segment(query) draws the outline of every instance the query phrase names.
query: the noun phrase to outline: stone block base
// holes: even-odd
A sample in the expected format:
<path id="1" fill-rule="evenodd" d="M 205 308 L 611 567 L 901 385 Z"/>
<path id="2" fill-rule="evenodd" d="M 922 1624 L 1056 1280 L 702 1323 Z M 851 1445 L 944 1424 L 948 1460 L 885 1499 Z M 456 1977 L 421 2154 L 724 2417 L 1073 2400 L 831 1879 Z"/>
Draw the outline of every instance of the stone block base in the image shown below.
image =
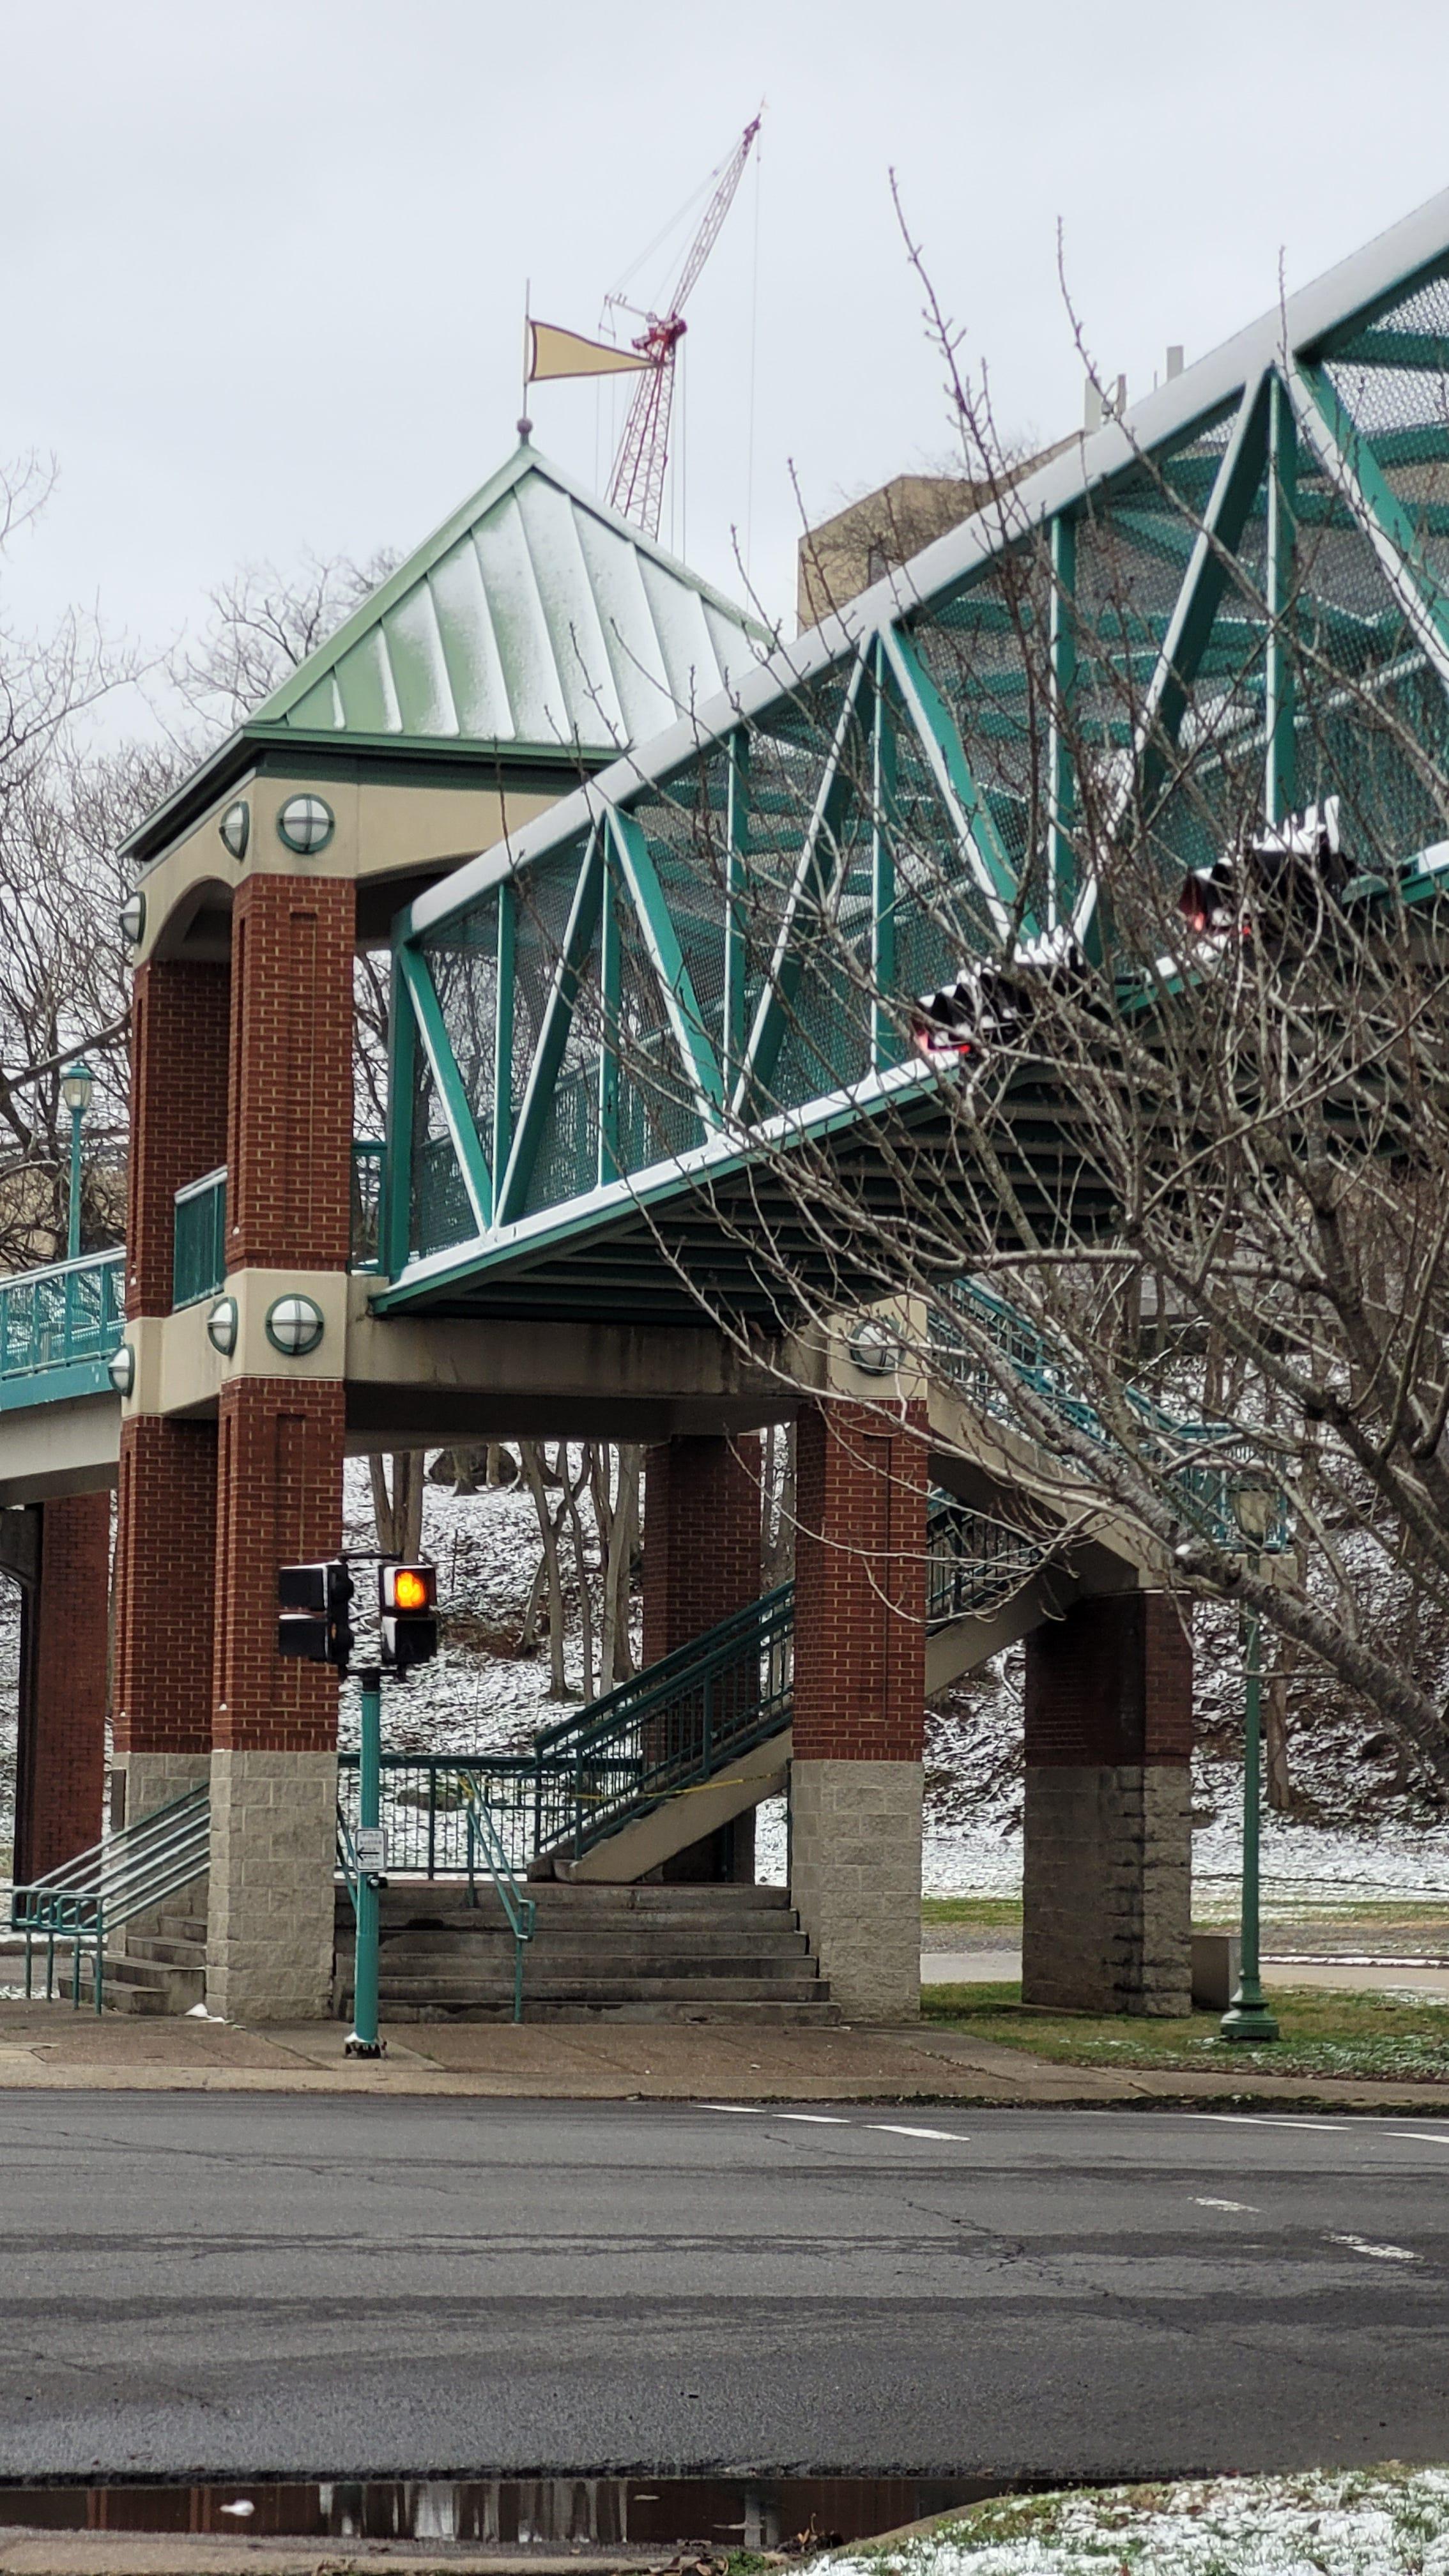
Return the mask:
<path id="1" fill-rule="evenodd" d="M 1028 2004 L 1097 2013 L 1187 2014 L 1191 2000 L 1191 1827 L 1189 1774 L 1185 1763 L 1036 1766 L 1027 1769 L 1024 1823 L 1022 1994 Z"/>
<path id="2" fill-rule="evenodd" d="M 334 1938 L 337 1766 L 335 1753 L 218 1749 L 212 1756 L 211 1862 L 206 1995 L 211 2011 L 236 2022 L 294 2021 L 324 2018 L 330 2012 Z"/>
<path id="3" fill-rule="evenodd" d="M 210 1779 L 211 1757 L 207 1752 L 166 1752 L 132 1751 L 117 1757 L 117 1768 L 124 1772 L 124 1814 L 117 1821 L 130 1826 Z"/>
<path id="4" fill-rule="evenodd" d="M 919 1762 L 827 1759 L 796 1760 L 792 1763 L 790 1789 L 791 1895 L 832 1995 L 848 2022 L 900 2023 L 919 2015 L 922 1798 L 922 1767 Z"/>

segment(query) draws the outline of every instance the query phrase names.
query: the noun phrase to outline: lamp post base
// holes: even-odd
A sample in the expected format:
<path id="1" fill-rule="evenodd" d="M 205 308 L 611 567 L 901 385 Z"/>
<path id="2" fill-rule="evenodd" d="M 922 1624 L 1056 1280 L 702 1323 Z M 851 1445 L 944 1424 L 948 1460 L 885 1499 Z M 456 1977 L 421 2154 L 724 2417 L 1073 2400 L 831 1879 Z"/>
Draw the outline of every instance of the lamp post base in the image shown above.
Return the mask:
<path id="1" fill-rule="evenodd" d="M 1221 2035 L 1227 2042 L 1275 2043 L 1280 2037 L 1279 2025 L 1267 2008 L 1256 1979 L 1251 1988 L 1242 1983 L 1220 2023 Z"/>
<path id="2" fill-rule="evenodd" d="M 377 2059 L 386 2053 L 386 2044 L 378 2040 L 368 2040 L 361 2037 L 354 2031 L 344 2043 L 344 2055 L 349 2058 Z"/>

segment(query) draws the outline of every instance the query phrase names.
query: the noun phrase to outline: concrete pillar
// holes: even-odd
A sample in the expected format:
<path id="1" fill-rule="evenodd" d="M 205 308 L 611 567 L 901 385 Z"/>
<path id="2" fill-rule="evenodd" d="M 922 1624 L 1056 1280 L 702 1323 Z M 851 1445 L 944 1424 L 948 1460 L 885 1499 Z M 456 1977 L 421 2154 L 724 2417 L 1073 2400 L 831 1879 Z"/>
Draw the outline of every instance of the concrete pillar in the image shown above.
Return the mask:
<path id="1" fill-rule="evenodd" d="M 797 1510 L 791 1833 L 792 1897 L 836 1999 L 850 2020 L 902 2021 L 919 2012 L 922 1767 L 924 1712 L 926 1455 L 918 1406 L 898 1426 L 870 1407 L 843 1401 L 809 1408 L 797 1430 Z"/>
<path id="2" fill-rule="evenodd" d="M 14 1875 L 17 1885 L 34 1881 L 97 1842 L 103 1830 L 109 1629 L 111 1506 L 108 1492 L 52 1500 L 36 1508 L 39 1540 L 35 1573 L 22 1595 L 21 1699 L 17 1751 Z"/>
<path id="3" fill-rule="evenodd" d="M 691 1643 L 709 1628 L 758 1599 L 761 1587 L 761 1459 L 759 1436 L 679 1436 L 646 1452 L 643 1605 L 643 1658 L 646 1666 Z M 754 1818 L 751 1810 L 670 1859 L 658 1874 L 667 1882 L 753 1882 L 755 1869 Z M 741 1663 L 740 1688 L 754 1690 L 757 1666 L 752 1655 Z M 728 1690 L 724 1676 L 717 1686 L 719 1706 Z"/>
<path id="4" fill-rule="evenodd" d="M 1024 2002 L 1099 2013 L 1185 2014 L 1190 2008 L 1192 1667 L 1190 1644 L 1176 1603 L 1166 1595 L 1142 1593 L 1082 1602 L 1029 1637 L 1026 1660 L 1023 1969 Z"/>
<path id="5" fill-rule="evenodd" d="M 330 1669 L 279 1657 L 275 1647 L 277 1565 L 335 1555 L 341 1542 L 342 1387 L 335 1383 L 239 1377 L 223 1388 L 219 1439 L 216 1585 L 218 1602 L 213 1723 L 211 1876 L 208 1942 L 208 1998 L 213 2010 L 232 2020 L 296 2020 L 324 2016 L 330 2006 L 334 1921 L 337 1677 Z"/>
<path id="6" fill-rule="evenodd" d="M 207 1777 L 209 1771 L 215 1495 L 215 1431 L 211 1423 L 182 1422 L 134 1409 L 122 1423 L 116 1542 L 115 1754 L 125 1776 L 124 1819 L 133 1823 Z M 166 1316 L 173 1306 L 174 1191 L 219 1166 L 225 1155 L 230 972 L 225 964 L 151 959 L 138 970 L 133 987 L 126 1288 L 127 1320 Z"/>
<path id="7" fill-rule="evenodd" d="M 208 1998 L 212 2009 L 236 2021 L 309 2019 L 330 2010 L 334 1919 L 337 1678 L 328 1670 L 280 1658 L 275 1651 L 276 1575 L 280 1563 L 332 1556 L 340 1549 L 345 1407 L 341 1378 L 319 1373 L 343 1362 L 339 1327 L 317 1353 L 288 1362 L 254 1330 L 245 1323 L 236 1372 L 224 1384 L 219 1405 Z M 244 880 L 234 908 L 228 1123 L 227 1269 L 249 1314 L 291 1288 L 336 1305 L 329 1282 L 347 1268 L 350 1232 L 354 891 L 348 881 L 257 875 Z"/>

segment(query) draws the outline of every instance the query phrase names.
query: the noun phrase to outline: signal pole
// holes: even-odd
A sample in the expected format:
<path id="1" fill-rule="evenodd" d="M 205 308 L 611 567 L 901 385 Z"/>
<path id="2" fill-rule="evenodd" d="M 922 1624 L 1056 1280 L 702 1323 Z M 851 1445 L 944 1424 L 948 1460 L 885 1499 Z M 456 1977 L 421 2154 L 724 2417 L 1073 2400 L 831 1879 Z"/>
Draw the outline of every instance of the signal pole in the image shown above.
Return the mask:
<path id="1" fill-rule="evenodd" d="M 379 1868 L 366 1865 L 376 1858 L 380 1835 L 381 1667 L 370 1663 L 359 1668 L 360 1722 L 358 1872 L 355 1914 L 354 2025 L 343 2052 L 350 2057 L 375 2058 L 384 2053 L 379 2033 Z"/>

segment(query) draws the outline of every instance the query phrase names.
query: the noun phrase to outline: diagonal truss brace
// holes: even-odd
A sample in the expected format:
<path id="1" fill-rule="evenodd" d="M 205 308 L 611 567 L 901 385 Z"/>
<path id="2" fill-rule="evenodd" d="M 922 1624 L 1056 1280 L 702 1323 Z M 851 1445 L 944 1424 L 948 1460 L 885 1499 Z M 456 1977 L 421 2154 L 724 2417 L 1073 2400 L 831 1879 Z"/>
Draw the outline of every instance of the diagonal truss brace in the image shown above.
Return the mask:
<path id="1" fill-rule="evenodd" d="M 848 788 L 843 763 L 865 675 L 865 652 L 856 653 L 773 946 L 770 964 L 756 1010 L 730 1106 L 733 1116 L 748 1121 L 771 1082 L 800 972 L 800 960 L 793 952 L 793 933 L 812 889 L 819 897 L 826 892 L 820 862 L 821 844 L 832 835 Z"/>
<path id="2" fill-rule="evenodd" d="M 1015 869 L 972 772 L 962 739 L 946 702 L 928 672 L 912 637 L 892 626 L 880 631 L 884 653 L 904 710 L 916 734 L 963 851 L 987 900 L 994 927 L 1004 944 L 1011 937 L 1013 914 L 1019 895 Z"/>
<path id="3" fill-rule="evenodd" d="M 423 956 L 409 944 L 402 942 L 397 951 L 400 979 L 433 1077 L 458 1166 L 473 1211 L 479 1236 L 487 1232 L 493 1216 L 492 1178 L 446 1028 L 435 987 Z"/>
<path id="4" fill-rule="evenodd" d="M 523 1213 L 539 1141 L 551 1103 L 580 988 L 600 914 L 605 874 L 601 827 L 596 823 L 585 848 L 559 958 L 553 973 L 506 1168 L 496 1194 L 495 1225 L 509 1225 Z"/>
<path id="5" fill-rule="evenodd" d="M 1176 744 L 1192 683 L 1207 646 L 1228 578 L 1228 559 L 1236 551 L 1267 467 L 1270 370 L 1262 370 L 1245 384 L 1229 438 L 1191 549 L 1185 572 L 1135 725 L 1133 749 L 1108 820 L 1108 838 L 1121 834 L 1140 794 L 1146 796 L 1166 748 Z M 1082 886 L 1073 921 L 1074 935 L 1089 952 L 1098 943 L 1098 884 L 1089 876 Z"/>
<path id="6" fill-rule="evenodd" d="M 1425 562 L 1415 521 L 1390 487 L 1366 437 L 1355 426 L 1322 365 L 1293 365 L 1287 373 L 1287 390 L 1300 431 L 1373 548 L 1390 589 L 1441 684 L 1449 690 L 1449 604 Z"/>
<path id="7" fill-rule="evenodd" d="M 695 1107 L 707 1129 L 718 1126 L 724 1110 L 724 1080 L 644 832 L 628 810 L 611 806 L 606 819 L 615 865 L 631 900 L 658 983 L 664 1008 L 693 1094 Z"/>

